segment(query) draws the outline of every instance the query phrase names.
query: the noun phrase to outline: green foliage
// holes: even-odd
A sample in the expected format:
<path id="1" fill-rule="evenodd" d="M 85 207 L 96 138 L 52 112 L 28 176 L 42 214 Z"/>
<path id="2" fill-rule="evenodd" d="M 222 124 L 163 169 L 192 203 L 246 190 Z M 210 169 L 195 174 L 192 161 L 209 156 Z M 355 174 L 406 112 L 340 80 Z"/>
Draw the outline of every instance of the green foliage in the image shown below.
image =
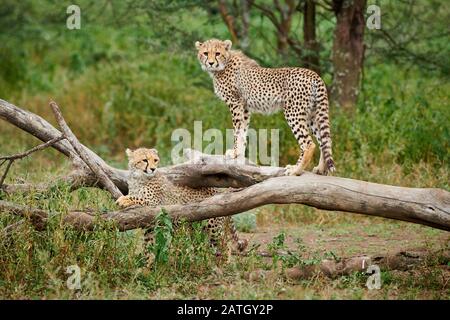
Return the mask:
<path id="1" fill-rule="evenodd" d="M 160 213 L 156 217 L 156 222 L 155 226 L 154 231 L 155 242 L 153 250 L 155 255 L 155 259 L 157 263 L 167 263 L 169 259 L 169 250 L 172 239 L 173 228 L 171 218 L 163 208 Z"/>
<path id="2" fill-rule="evenodd" d="M 251 232 L 255 230 L 257 226 L 256 221 L 256 216 L 254 213 L 248 212 L 246 213 L 238 214 L 233 216 L 232 218 L 237 230 L 243 232 Z"/>

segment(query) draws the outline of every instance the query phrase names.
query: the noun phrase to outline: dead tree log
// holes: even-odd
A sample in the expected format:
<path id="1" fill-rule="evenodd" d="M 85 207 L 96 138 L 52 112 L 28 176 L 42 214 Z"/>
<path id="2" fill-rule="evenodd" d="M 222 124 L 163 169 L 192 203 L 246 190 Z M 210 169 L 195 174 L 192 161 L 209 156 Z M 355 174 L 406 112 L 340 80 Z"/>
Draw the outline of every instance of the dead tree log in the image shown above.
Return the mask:
<path id="1" fill-rule="evenodd" d="M 187 152 L 188 163 L 158 169 L 176 183 L 190 186 L 243 187 L 240 191 L 222 193 L 198 203 L 183 205 L 164 206 L 165 210 L 175 218 L 183 218 L 189 221 L 196 221 L 214 217 L 233 215 L 267 204 L 284 204 L 293 203 L 302 204 L 325 210 L 356 213 L 412 222 L 450 231 L 450 192 L 440 189 L 409 188 L 385 185 L 337 177 L 328 177 L 307 173 L 299 177 L 284 176 L 284 168 L 260 167 L 235 161 L 226 160 L 221 156 L 210 156 L 195 152 Z M 5 101 L 0 100 L 0 117 L 37 137 L 45 142 L 60 136 L 60 132 L 39 116 L 23 110 Z M 120 230 L 127 230 L 152 225 L 155 216 L 162 208 L 134 207 L 104 214 L 98 218 L 116 222 Z M 127 171 L 114 168 L 105 163 L 101 158 L 86 147 L 82 146 L 86 151 L 108 175 L 120 190 L 126 192 Z M 92 229 L 97 218 L 84 212 L 75 211 L 69 213 L 65 218 L 66 222 L 83 229 Z M 100 186 L 88 169 L 80 165 L 74 175 L 80 179 L 84 185 Z M 62 140 L 52 146 L 72 159 L 78 159 L 78 155 L 68 141 Z"/>
<path id="2" fill-rule="evenodd" d="M 33 113 L 20 108 L 6 101 L 0 99 L 0 118 L 8 122 L 30 134 L 42 141 L 47 142 L 58 137 L 62 136 L 62 133 L 41 117 Z M 52 145 L 52 147 L 71 159 L 74 165 L 74 170 L 70 176 L 71 180 L 77 185 L 96 186 L 103 187 L 89 169 L 85 166 L 72 146 L 67 140 L 62 140 Z M 83 145 L 82 146 L 92 159 L 93 158 L 108 175 L 114 183 L 123 193 L 127 193 L 128 187 L 126 182 L 127 178 L 127 171 L 114 168 L 110 166 L 96 154 L 88 148 Z"/>
<path id="3" fill-rule="evenodd" d="M 0 200 L 0 212 L 9 213 L 21 217 L 25 218 L 29 218 L 29 220 L 36 230 L 41 230 L 45 229 L 49 213 L 41 209 L 29 208 L 25 206 L 12 203 Z"/>
<path id="4" fill-rule="evenodd" d="M 426 225 L 445 230 L 450 231 L 450 193 L 443 190 L 435 189 L 406 188 L 383 185 L 335 177 L 326 177 L 306 173 L 299 177 L 282 177 L 272 178 L 239 191 L 219 194 L 198 203 L 183 205 L 164 206 L 165 210 L 174 218 L 183 218 L 189 221 L 197 221 L 215 217 L 232 215 L 252 209 L 267 204 L 281 204 L 298 203 L 326 210 L 350 212 L 383 217 Z M 106 214 L 103 218 L 117 221 L 120 229 L 124 230 L 151 225 L 154 217 L 161 208 L 135 207 Z M 86 216 L 81 220 L 82 213 L 73 212 L 67 217 L 74 218 L 79 223 L 91 229 L 93 221 L 93 216 Z"/>
<path id="5" fill-rule="evenodd" d="M 393 253 L 370 255 L 363 255 L 336 260 L 332 259 L 325 259 L 315 264 L 303 265 L 282 270 L 283 275 L 287 278 L 295 280 L 308 279 L 320 274 L 324 275 L 330 278 L 334 278 L 351 274 L 355 272 L 367 272 L 369 266 L 374 265 L 378 266 L 382 270 L 394 270 L 405 271 L 421 265 L 426 265 L 432 257 L 440 256 L 443 261 L 437 261 L 437 263 L 447 264 L 450 258 L 450 250 L 442 250 L 430 253 L 428 250 L 422 250 L 420 251 L 401 251 Z M 248 280 L 258 281 L 262 278 L 278 276 L 280 271 L 258 269 L 247 274 Z"/>
<path id="6" fill-rule="evenodd" d="M 350 212 L 382 217 L 421 224 L 444 230 L 450 231 L 450 193 L 443 190 L 435 189 L 405 188 L 371 183 L 336 177 L 325 177 L 306 173 L 299 177 L 282 177 L 272 178 L 239 191 L 222 193 L 198 203 L 164 206 L 165 210 L 175 219 L 184 219 L 190 222 L 216 217 L 232 215 L 252 209 L 267 204 L 289 204 L 293 203 L 302 204 L 326 210 Z M 116 222 L 121 231 L 152 226 L 154 218 L 160 211 L 161 207 L 131 207 L 126 209 L 103 214 L 99 218 Z M 72 211 L 65 218 L 66 222 L 81 229 L 92 230 L 95 224 L 96 217 L 81 211 Z"/>

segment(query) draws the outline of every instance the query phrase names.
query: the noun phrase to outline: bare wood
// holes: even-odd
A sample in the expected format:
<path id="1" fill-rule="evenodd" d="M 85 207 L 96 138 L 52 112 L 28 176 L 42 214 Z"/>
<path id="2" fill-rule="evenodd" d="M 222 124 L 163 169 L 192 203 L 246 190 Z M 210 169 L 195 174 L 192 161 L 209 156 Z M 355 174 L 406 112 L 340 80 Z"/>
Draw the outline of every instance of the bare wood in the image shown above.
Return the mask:
<path id="1" fill-rule="evenodd" d="M 197 221 L 215 217 L 226 216 L 235 214 L 268 204 L 283 204 L 294 203 L 303 204 L 325 210 L 342 211 L 377 216 L 421 224 L 444 230 L 450 231 L 450 192 L 438 189 L 408 188 L 389 186 L 343 178 L 318 176 L 310 173 L 306 173 L 299 177 L 284 177 L 272 178 L 239 191 L 219 194 L 198 203 L 183 205 L 164 206 L 165 210 L 174 218 L 183 218 L 189 221 Z M 105 214 L 103 218 L 116 221 L 121 231 L 151 225 L 154 217 L 161 208 L 133 207 L 127 209 Z M 93 219 L 89 218 L 81 223 L 89 229 L 93 227 Z M 70 215 L 81 216 L 80 212 L 75 212 Z"/>
<path id="2" fill-rule="evenodd" d="M 175 183 L 185 184 L 192 187 L 198 187 L 198 179 L 202 178 L 202 186 L 221 187 L 245 187 L 262 181 L 267 178 L 281 175 L 285 168 L 245 166 L 240 168 L 238 163 L 231 161 L 224 161 L 222 156 L 216 156 L 206 155 L 189 149 L 184 151 L 189 163 L 159 169 Z M 41 117 L 31 112 L 22 109 L 6 101 L 0 99 L 0 118 L 27 132 L 45 142 L 60 136 L 63 134 Z M 51 146 L 73 161 L 77 169 L 71 175 L 74 181 L 78 181 L 77 186 L 91 186 L 104 187 L 91 173 L 89 169 L 84 167 L 75 150 L 67 140 L 62 140 Z M 86 146 L 81 146 L 96 162 L 125 195 L 128 191 L 127 179 L 128 171 L 112 167 Z M 12 190 L 31 190 L 35 187 L 28 184 L 23 186 L 18 185 L 10 186 L 3 186 Z M 241 170 L 242 178 L 237 170 Z M 194 163 L 198 165 L 189 166 Z M 215 176 L 211 173 L 215 171 Z"/>
<path id="3" fill-rule="evenodd" d="M 328 277 L 333 278 L 350 274 L 354 272 L 365 272 L 369 265 L 376 264 L 383 270 L 408 270 L 415 266 L 425 262 L 429 253 L 425 251 L 401 251 L 391 254 L 363 255 L 341 259 L 337 261 L 332 259 L 324 259 L 317 264 L 290 268 L 284 270 L 284 274 L 287 278 L 294 279 L 307 279 L 319 274 L 323 274 Z M 105 219 L 119 221 L 121 214 L 132 214 L 136 208 L 131 208 L 118 212 L 96 217 L 92 212 L 73 212 L 64 218 L 64 222 L 80 230 L 91 230 L 97 220 Z M 49 214 L 42 210 L 30 208 L 23 206 L 0 200 L 0 212 L 8 212 L 23 217 L 29 217 L 31 222 L 37 230 L 44 230 Z M 123 230 L 133 229 L 135 225 L 150 226 L 152 223 L 152 216 L 157 213 L 157 209 L 145 208 L 151 211 L 149 215 L 143 216 L 133 221 L 129 220 L 130 224 L 122 223 Z M 270 276 L 273 271 L 257 270 L 247 275 L 252 280 L 257 280 L 262 277 Z M 17 227 L 23 225 L 23 221 L 19 221 L 3 229 L 0 233 L 8 234 Z M 450 251 L 446 250 L 431 255 L 441 254 L 447 262 L 450 258 Z"/>
<path id="4" fill-rule="evenodd" d="M 0 212 L 5 213 L 10 213 L 22 217 L 28 217 L 33 225 L 37 230 L 41 230 L 45 229 L 47 221 L 48 215 L 46 211 L 34 208 L 30 208 L 22 205 L 18 205 L 7 201 L 0 200 Z"/>
<path id="5" fill-rule="evenodd" d="M 444 230 L 450 231 L 450 193 L 446 191 L 437 189 L 405 188 L 358 181 L 335 177 L 325 177 L 307 173 L 299 177 L 284 177 L 272 178 L 239 191 L 218 194 L 201 202 L 192 204 L 163 206 L 165 210 L 175 219 L 184 219 L 190 222 L 216 217 L 232 215 L 252 209 L 267 204 L 282 204 L 295 203 L 308 205 L 319 209 L 351 212 L 411 222 L 425 225 Z M 126 209 L 112 212 L 99 216 L 99 218 L 116 222 L 121 231 L 151 226 L 156 215 L 160 212 L 161 208 L 141 207 L 131 207 Z M 64 221 L 81 229 L 92 230 L 96 222 L 93 216 L 81 211 L 72 211 L 66 217 Z"/>
<path id="6" fill-rule="evenodd" d="M 63 132 L 65 137 L 70 143 L 77 154 L 86 164 L 98 178 L 102 184 L 112 195 L 116 199 L 123 195 L 118 188 L 110 179 L 101 166 L 96 162 L 95 158 L 91 157 L 86 151 L 80 143 L 69 127 L 65 121 L 59 108 L 57 104 L 53 100 L 50 104 L 56 119 L 60 127 Z"/>
<path id="7" fill-rule="evenodd" d="M 18 107 L 4 100 L 0 99 L 0 118 L 32 135 L 42 141 L 46 142 L 62 135 L 62 133 L 43 118 L 31 112 Z M 51 146 L 73 161 L 77 169 L 73 173 L 77 175 L 77 180 L 86 182 L 79 185 L 104 187 L 95 178 L 89 169 L 84 165 L 71 145 L 67 140 L 61 140 Z M 110 166 L 94 152 L 88 148 L 82 145 L 84 149 L 103 169 L 114 183 L 123 193 L 127 193 L 128 189 L 127 181 L 128 173 L 126 170 L 117 169 Z"/>
<path id="8" fill-rule="evenodd" d="M 251 163 L 246 159 L 232 160 L 234 159 L 228 159 L 221 155 L 208 155 L 192 149 L 185 149 L 183 153 L 187 161 L 184 163 L 159 169 L 163 173 L 174 183 L 185 185 L 195 188 L 209 186 L 207 187 L 238 188 L 246 187 L 261 182 L 270 178 L 284 176 L 286 168 L 263 166 L 257 166 Z"/>
<path id="9" fill-rule="evenodd" d="M 450 193 L 441 189 L 430 189 L 398 187 L 336 177 L 327 177 L 306 173 L 299 177 L 283 177 L 284 168 L 259 167 L 249 164 L 231 163 L 220 156 L 210 156 L 194 152 L 189 163 L 158 169 L 175 182 L 189 186 L 246 187 L 244 190 L 218 195 L 196 204 L 169 206 L 165 208 L 175 218 L 184 218 L 191 222 L 213 217 L 226 216 L 246 211 L 262 205 L 295 203 L 307 205 L 321 209 L 350 212 L 401 220 L 430 226 L 450 231 Z M 62 134 L 41 118 L 29 112 L 20 109 L 0 99 L 0 117 L 46 141 Z M 126 209 L 105 214 L 100 218 L 116 221 L 120 230 L 127 230 L 151 225 L 160 208 L 139 207 Z M 111 178 L 121 190 L 126 190 L 127 171 L 114 168 L 108 165 L 99 157 L 83 145 L 82 147 Z M 75 223 L 83 228 L 91 229 L 96 221 L 91 215 L 81 212 L 72 212 L 67 217 L 67 223 Z M 94 176 L 80 166 L 79 172 L 75 176 L 79 178 L 82 185 L 103 186 L 98 184 Z M 77 152 L 66 140 L 54 144 L 55 148 L 74 159 L 78 159 Z"/>
<path id="10" fill-rule="evenodd" d="M 46 142 L 63 134 L 51 125 L 51 124 L 41 117 L 33 113 L 18 107 L 4 100 L 0 99 L 0 118 L 10 123 L 34 136 L 40 140 Z M 69 142 L 64 140 L 53 145 L 53 147 L 63 154 L 68 157 L 76 157 L 76 154 Z"/>
<path id="11" fill-rule="evenodd" d="M 351 274 L 355 272 L 367 272 L 369 265 L 376 265 L 382 270 L 397 270 L 406 271 L 423 264 L 431 257 L 435 257 L 440 254 L 444 259 L 448 261 L 450 257 L 450 250 L 431 252 L 424 250 L 419 251 L 401 251 L 393 253 L 369 255 L 363 255 L 345 258 L 339 260 L 325 259 L 316 264 L 294 267 L 283 270 L 283 275 L 288 278 L 294 280 L 305 279 L 309 279 L 320 274 L 324 275 L 330 278 L 334 278 Z M 262 278 L 280 275 L 278 271 L 258 269 L 247 274 L 248 280 L 258 281 Z"/>
<path id="12" fill-rule="evenodd" d="M 5 184 L 1 186 L 2 191 L 8 194 L 21 193 L 43 193 L 47 192 L 52 188 L 58 185 L 64 184 L 69 186 L 71 191 L 77 190 L 78 188 L 85 187 L 95 187 L 102 188 L 102 186 L 97 179 L 93 174 L 82 169 L 73 169 L 69 174 L 55 178 L 51 182 L 33 183 L 27 183 Z"/>

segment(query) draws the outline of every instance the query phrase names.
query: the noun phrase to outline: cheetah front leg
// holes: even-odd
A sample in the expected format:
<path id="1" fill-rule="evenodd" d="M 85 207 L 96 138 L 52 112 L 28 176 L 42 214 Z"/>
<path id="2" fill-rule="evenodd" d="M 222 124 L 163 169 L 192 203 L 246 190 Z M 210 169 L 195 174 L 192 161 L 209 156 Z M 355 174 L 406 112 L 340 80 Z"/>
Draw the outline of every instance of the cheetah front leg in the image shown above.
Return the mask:
<path id="1" fill-rule="evenodd" d="M 245 158 L 246 141 L 247 135 L 250 119 L 250 113 L 244 102 L 241 100 L 233 100 L 228 104 L 232 115 L 232 119 L 234 130 L 234 145 L 233 149 L 226 151 L 226 157 L 232 159 L 241 158 Z"/>
<path id="2" fill-rule="evenodd" d="M 124 196 L 122 196 L 117 199 L 116 202 L 116 203 L 118 206 L 123 208 L 131 206 L 135 204 L 134 198 L 128 195 Z"/>
<path id="3" fill-rule="evenodd" d="M 127 196 L 123 196 L 119 197 L 116 201 L 116 204 L 120 206 L 122 208 L 128 207 L 134 205 L 152 205 L 152 203 L 148 201 L 141 199 L 135 196 L 129 195 L 125 195 Z"/>
<path id="4" fill-rule="evenodd" d="M 306 109 L 306 105 L 300 103 L 300 106 L 293 107 L 287 105 L 284 111 L 285 117 L 294 135 L 298 142 L 301 152 L 298 160 L 296 165 L 288 165 L 286 168 L 286 175 L 301 175 L 306 167 L 312 159 L 314 154 L 315 145 L 310 136 L 307 128 Z"/>

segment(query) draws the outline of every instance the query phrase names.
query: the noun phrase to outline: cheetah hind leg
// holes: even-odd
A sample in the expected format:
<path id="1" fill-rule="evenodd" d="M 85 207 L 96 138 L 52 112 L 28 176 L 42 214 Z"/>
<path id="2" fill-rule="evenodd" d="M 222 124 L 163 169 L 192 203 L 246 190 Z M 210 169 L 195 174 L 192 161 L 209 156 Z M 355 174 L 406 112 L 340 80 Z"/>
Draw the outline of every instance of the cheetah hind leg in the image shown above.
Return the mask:
<path id="1" fill-rule="evenodd" d="M 304 101 L 300 101 L 300 106 L 287 105 L 284 110 L 284 115 L 287 122 L 297 141 L 300 148 L 300 155 L 296 165 L 292 166 L 287 166 L 285 173 L 287 175 L 301 175 L 311 160 L 314 154 L 315 145 L 310 136 L 307 127 L 306 128 L 307 120 L 305 110 L 307 109 L 307 105 Z"/>
<path id="2" fill-rule="evenodd" d="M 321 149 L 320 156 L 319 164 L 313 168 L 312 172 L 316 174 L 323 175 L 327 175 L 327 167 L 324 159 L 322 150 Z"/>
<path id="3" fill-rule="evenodd" d="M 315 149 L 315 143 L 311 141 L 310 143 L 302 153 L 296 165 L 287 165 L 286 168 L 286 172 L 285 170 L 286 175 L 294 176 L 298 176 L 302 174 L 304 170 L 308 165 L 311 161 L 313 157 Z"/>

